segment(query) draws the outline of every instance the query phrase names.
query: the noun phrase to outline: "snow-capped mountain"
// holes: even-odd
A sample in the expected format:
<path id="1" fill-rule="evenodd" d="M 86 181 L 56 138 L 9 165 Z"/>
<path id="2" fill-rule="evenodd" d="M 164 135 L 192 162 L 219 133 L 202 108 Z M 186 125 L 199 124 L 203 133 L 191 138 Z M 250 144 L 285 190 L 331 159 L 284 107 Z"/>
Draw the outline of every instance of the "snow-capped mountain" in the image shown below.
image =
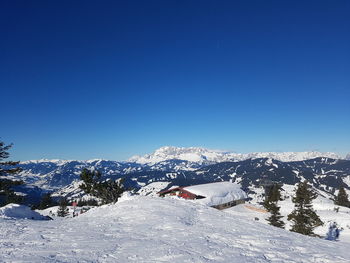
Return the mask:
<path id="1" fill-rule="evenodd" d="M 98 170 L 103 174 L 103 178 L 117 179 L 123 177 L 128 188 L 140 188 L 152 182 L 168 182 L 172 185 L 187 185 L 226 180 L 230 180 L 242 183 L 245 188 L 255 185 L 265 175 L 270 179 L 279 181 L 283 183 L 294 184 L 302 179 L 307 179 L 317 187 L 333 193 L 342 183 L 350 190 L 350 176 L 349 167 L 350 161 L 342 160 L 334 153 L 305 152 L 271 153 L 262 153 L 240 154 L 195 147 L 186 148 L 172 147 L 162 147 L 153 153 L 141 157 L 135 156 L 125 162 L 121 162 L 97 159 L 85 161 L 65 160 L 38 160 L 22 162 L 19 166 L 24 170 L 17 175 L 12 175 L 11 179 L 20 179 L 25 182 L 25 186 L 19 186 L 17 190 L 31 195 L 30 202 L 39 198 L 43 191 L 55 191 L 57 195 L 63 195 L 72 196 L 81 194 L 78 188 L 80 174 L 83 168 Z M 325 156 L 311 159 L 316 156 Z M 331 156 L 337 158 L 327 158 Z"/>
<path id="2" fill-rule="evenodd" d="M 204 148 L 196 147 L 187 147 L 189 148 L 181 147 L 166 146 L 158 149 L 151 154 L 147 154 L 143 156 L 135 156 L 131 157 L 128 161 L 142 164 L 154 164 L 174 159 L 181 160 L 198 163 L 209 163 L 207 162 L 215 163 L 225 161 L 233 160 L 233 157 L 231 153 L 218 150 L 212 150 Z"/>
<path id="3" fill-rule="evenodd" d="M 140 164 L 154 165 L 154 164 L 170 160 L 181 160 L 193 163 L 202 164 L 210 164 L 229 161 L 240 161 L 248 159 L 269 158 L 285 162 L 308 160 L 319 157 L 326 157 L 336 159 L 342 159 L 339 155 L 329 152 L 323 153 L 314 151 L 304 152 L 265 152 L 245 153 L 247 154 L 230 152 L 218 150 L 214 150 L 198 147 L 180 147 L 166 146 L 158 149 L 152 153 L 141 156 L 134 156 L 129 159 L 128 162 L 132 162 Z"/>

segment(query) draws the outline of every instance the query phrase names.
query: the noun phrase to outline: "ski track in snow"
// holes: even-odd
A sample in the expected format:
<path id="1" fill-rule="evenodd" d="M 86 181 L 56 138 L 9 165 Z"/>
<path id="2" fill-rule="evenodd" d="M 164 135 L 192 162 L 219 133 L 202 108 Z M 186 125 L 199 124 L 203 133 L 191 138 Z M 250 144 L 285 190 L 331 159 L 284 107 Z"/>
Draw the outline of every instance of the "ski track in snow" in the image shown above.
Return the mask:
<path id="1" fill-rule="evenodd" d="M 270 262 L 335 263 L 350 262 L 350 243 L 334 242 L 308 237 L 293 233 L 258 222 L 239 214 L 231 214 L 193 203 L 174 199 L 143 197 L 134 197 L 129 200 L 119 202 L 115 205 L 108 205 L 97 208 L 75 218 L 59 219 L 51 221 L 17 220 L 0 218 L 0 262 L 180 262 L 250 262 L 255 263 Z"/>

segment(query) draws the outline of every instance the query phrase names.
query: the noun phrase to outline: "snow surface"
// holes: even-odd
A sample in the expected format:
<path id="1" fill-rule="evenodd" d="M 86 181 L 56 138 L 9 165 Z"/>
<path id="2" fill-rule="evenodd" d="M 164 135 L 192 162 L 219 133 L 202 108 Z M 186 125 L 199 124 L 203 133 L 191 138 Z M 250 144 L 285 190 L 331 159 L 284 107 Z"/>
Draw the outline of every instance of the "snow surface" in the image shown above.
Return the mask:
<path id="1" fill-rule="evenodd" d="M 245 199 L 249 196 L 240 188 L 240 185 L 234 183 L 228 182 L 219 182 L 215 183 L 212 183 L 196 185 L 182 188 L 196 195 L 204 196 L 206 198 L 200 199 L 196 199 L 195 202 L 205 205 L 212 206 L 227 203 L 236 200 Z"/>
<path id="2" fill-rule="evenodd" d="M 78 215 L 83 213 L 92 208 L 96 206 L 85 206 L 81 207 L 77 206 L 76 207 L 72 206 L 67 206 L 68 212 L 66 218 L 73 218 L 73 213 L 78 214 Z M 43 210 L 35 210 L 39 213 L 45 216 L 49 216 L 49 217 L 54 219 L 61 218 L 57 215 L 59 208 L 59 206 L 52 206 L 54 207 L 50 207 Z"/>
<path id="3" fill-rule="evenodd" d="M 180 263 L 189 262 L 242 262 L 246 263 L 279 262 L 283 263 L 294 262 L 313 263 L 317 262 L 332 263 L 344 263 L 350 261 L 350 243 L 333 242 L 301 235 L 263 224 L 248 217 L 243 213 L 233 211 L 231 214 L 191 202 L 174 199 L 155 198 L 142 196 L 134 197 L 127 196 L 115 205 L 107 205 L 93 209 L 75 218 L 61 219 L 50 221 L 18 220 L 8 220 L 0 218 L 0 262 L 176 262 Z"/>
<path id="4" fill-rule="evenodd" d="M 0 208 L 0 218 L 7 219 L 27 219 L 42 220 L 46 220 L 46 218 L 42 215 L 41 214 L 30 209 L 28 206 L 16 204 L 9 204 L 5 206 Z"/>

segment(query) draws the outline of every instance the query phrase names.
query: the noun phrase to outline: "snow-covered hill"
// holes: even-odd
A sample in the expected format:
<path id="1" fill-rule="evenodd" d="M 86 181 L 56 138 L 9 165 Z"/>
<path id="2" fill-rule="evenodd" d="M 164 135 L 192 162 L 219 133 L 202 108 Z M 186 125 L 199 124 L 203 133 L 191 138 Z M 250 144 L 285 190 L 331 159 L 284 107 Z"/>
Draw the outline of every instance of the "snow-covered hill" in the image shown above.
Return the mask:
<path id="1" fill-rule="evenodd" d="M 51 221 L 9 220 L 0 219 L 0 262 L 21 262 L 25 261 L 36 262 L 177 262 L 181 263 L 188 262 L 282 262 L 304 262 L 344 263 L 350 261 L 350 244 L 345 242 L 333 242 L 301 235 L 267 225 L 246 216 L 238 212 L 231 214 L 221 211 L 182 200 L 154 198 L 141 196 L 119 202 L 115 205 L 108 205 L 93 209 L 84 214 L 74 218 L 59 219 Z"/>

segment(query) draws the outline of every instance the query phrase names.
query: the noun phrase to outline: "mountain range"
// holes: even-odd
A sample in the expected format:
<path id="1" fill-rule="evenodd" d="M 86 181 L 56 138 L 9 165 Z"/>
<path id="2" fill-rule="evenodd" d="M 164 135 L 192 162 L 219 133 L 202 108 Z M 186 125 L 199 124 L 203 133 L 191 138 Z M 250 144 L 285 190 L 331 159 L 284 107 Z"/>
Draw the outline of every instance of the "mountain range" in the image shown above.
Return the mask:
<path id="1" fill-rule="evenodd" d="M 98 170 L 102 172 L 104 179 L 117 179 L 124 176 L 127 187 L 139 189 L 153 182 L 167 182 L 168 187 L 172 185 L 191 185 L 201 183 L 229 180 L 240 183 L 246 191 L 253 192 L 263 180 L 271 180 L 286 184 L 295 184 L 301 180 L 307 179 L 317 189 L 333 194 L 341 185 L 350 190 L 350 160 L 346 160 L 333 153 L 307 152 L 289 152 L 277 153 L 273 152 L 241 154 L 195 147 L 184 148 L 167 146 L 157 149 L 154 153 L 141 156 L 133 156 L 129 160 L 122 162 L 98 159 L 85 161 L 69 160 L 42 160 L 26 161 L 19 164 L 23 171 L 11 179 L 22 179 L 26 184 L 18 189 L 30 196 L 30 202 L 37 200 L 43 192 L 54 192 L 58 195 L 72 195 L 83 194 L 79 190 L 79 176 L 83 168 Z"/>
<path id="2" fill-rule="evenodd" d="M 315 151 L 299 152 L 265 152 L 243 153 L 237 153 L 219 150 L 214 150 L 198 147 L 187 147 L 189 148 L 182 147 L 164 146 L 149 154 L 142 156 L 137 155 L 130 158 L 127 162 L 133 162 L 135 163 L 152 165 L 169 160 L 181 160 L 196 163 L 203 165 L 229 161 L 241 161 L 249 159 L 265 158 L 269 158 L 285 162 L 308 160 L 319 157 L 326 157 L 336 159 L 341 159 L 341 156 L 334 153 L 328 152 L 324 153 Z M 349 153 L 348 157 L 350 157 Z"/>

